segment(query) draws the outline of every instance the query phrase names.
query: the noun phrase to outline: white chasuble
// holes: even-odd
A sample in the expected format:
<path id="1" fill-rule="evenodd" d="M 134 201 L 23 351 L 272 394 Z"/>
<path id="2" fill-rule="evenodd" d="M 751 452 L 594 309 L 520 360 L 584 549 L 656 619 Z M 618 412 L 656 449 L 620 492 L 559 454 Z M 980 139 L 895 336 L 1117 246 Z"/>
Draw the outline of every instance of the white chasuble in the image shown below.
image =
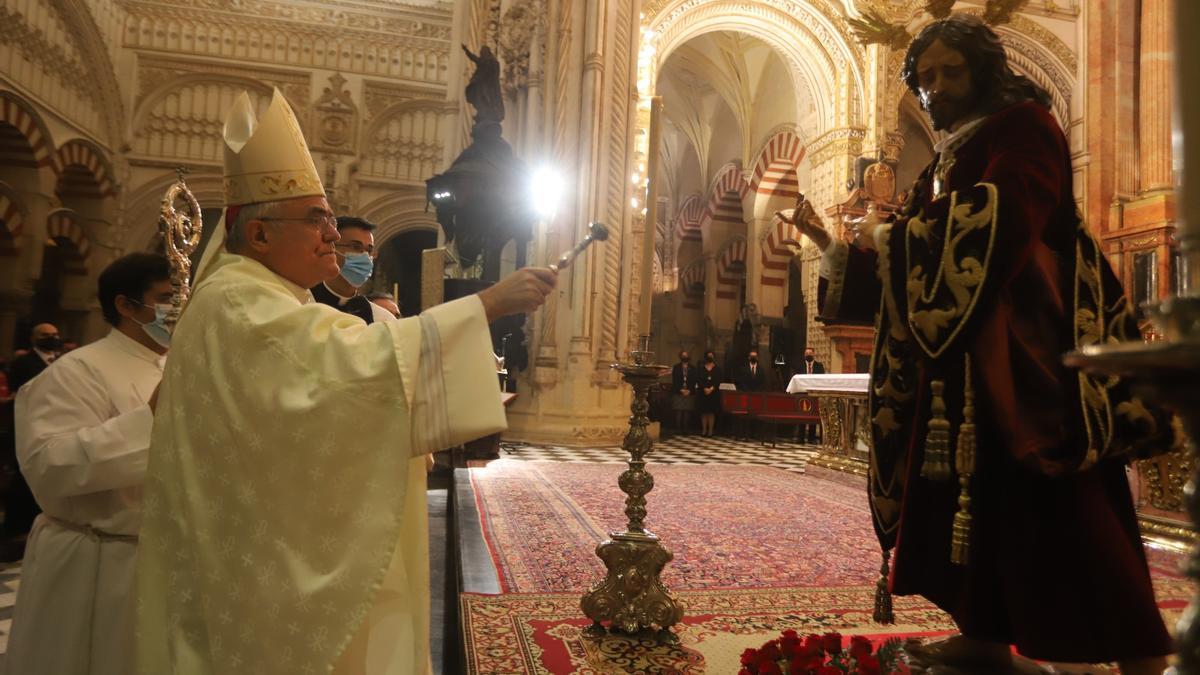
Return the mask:
<path id="1" fill-rule="evenodd" d="M 205 273 L 175 331 L 160 393 L 151 445 L 138 569 L 138 643 L 140 672 L 146 675 L 289 675 L 306 674 L 371 675 L 421 673 L 428 671 L 428 569 L 423 454 L 502 430 L 505 425 L 483 306 L 476 296 L 448 303 L 414 318 L 371 324 L 311 300 L 311 295 L 248 258 L 222 253 Z"/>

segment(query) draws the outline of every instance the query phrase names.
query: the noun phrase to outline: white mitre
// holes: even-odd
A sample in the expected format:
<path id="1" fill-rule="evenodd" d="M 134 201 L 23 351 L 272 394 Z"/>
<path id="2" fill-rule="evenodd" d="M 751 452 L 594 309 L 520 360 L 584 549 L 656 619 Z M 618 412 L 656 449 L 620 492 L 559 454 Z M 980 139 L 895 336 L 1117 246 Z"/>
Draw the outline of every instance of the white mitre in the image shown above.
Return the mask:
<path id="1" fill-rule="evenodd" d="M 295 115 L 280 91 L 275 88 L 270 105 L 260 120 L 256 119 L 249 95 L 242 91 L 224 122 L 224 182 L 226 206 L 236 206 L 308 196 L 325 196 L 324 188 Z"/>
<path id="2" fill-rule="evenodd" d="M 238 96 L 226 118 L 223 129 L 224 151 L 224 184 L 226 207 L 233 207 L 310 196 L 325 196 L 325 191 L 294 112 L 279 90 L 275 88 L 269 107 L 260 119 L 256 117 L 250 96 L 244 91 Z M 222 216 L 204 250 L 193 280 L 193 286 L 197 285 L 216 257 L 224 248 L 231 209 L 222 211 Z"/>

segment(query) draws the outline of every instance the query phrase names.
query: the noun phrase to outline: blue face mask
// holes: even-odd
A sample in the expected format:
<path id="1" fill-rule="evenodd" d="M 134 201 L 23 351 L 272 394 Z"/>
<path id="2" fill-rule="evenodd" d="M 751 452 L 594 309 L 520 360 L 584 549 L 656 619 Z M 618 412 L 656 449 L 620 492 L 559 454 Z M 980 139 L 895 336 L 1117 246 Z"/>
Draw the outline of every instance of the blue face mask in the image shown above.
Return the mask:
<path id="1" fill-rule="evenodd" d="M 165 348 L 169 347 L 171 339 L 171 334 L 165 323 L 165 319 L 167 315 L 172 308 L 171 304 L 154 304 L 155 318 L 153 321 L 143 324 L 138 322 L 145 333 L 158 344 Z"/>
<path id="2" fill-rule="evenodd" d="M 373 271 L 373 260 L 370 254 L 363 253 L 350 254 L 345 256 L 340 272 L 341 277 L 354 287 L 359 287 L 366 283 Z"/>

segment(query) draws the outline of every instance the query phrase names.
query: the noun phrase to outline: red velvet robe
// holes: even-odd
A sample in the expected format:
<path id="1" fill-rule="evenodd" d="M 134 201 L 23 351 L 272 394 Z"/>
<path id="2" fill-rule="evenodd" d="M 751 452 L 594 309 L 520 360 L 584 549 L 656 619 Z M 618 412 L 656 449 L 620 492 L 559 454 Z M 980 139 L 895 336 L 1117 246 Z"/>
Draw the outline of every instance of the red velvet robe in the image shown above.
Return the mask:
<path id="1" fill-rule="evenodd" d="M 1126 299 L 1076 214 L 1068 143 L 1048 110 L 1030 101 L 993 113 L 955 153 L 940 199 L 933 196 L 934 163 L 921 177 L 899 219 L 877 234 L 878 252 L 849 247 L 821 289 L 824 318 L 842 321 L 875 321 L 879 331 L 872 367 L 873 446 L 869 488 L 877 533 L 885 550 L 895 548 L 891 585 L 894 594 L 921 594 L 952 615 L 965 635 L 1015 645 L 1021 653 L 1037 659 L 1092 663 L 1168 654 L 1172 647 L 1154 599 L 1123 459 L 1165 450 L 1172 436 L 1169 419 L 1159 412 L 1117 415 L 1113 410 L 1146 411 L 1127 391 L 1081 378 L 1062 364 L 1063 353 L 1132 326 Z M 951 534 L 960 492 L 959 480 L 932 480 L 921 476 L 931 413 L 931 383 L 943 384 L 952 453 L 961 423 L 969 367 L 973 389 L 977 452 L 970 488 L 970 555 L 966 565 L 951 563 Z M 952 229 L 949 258 L 943 255 Z"/>

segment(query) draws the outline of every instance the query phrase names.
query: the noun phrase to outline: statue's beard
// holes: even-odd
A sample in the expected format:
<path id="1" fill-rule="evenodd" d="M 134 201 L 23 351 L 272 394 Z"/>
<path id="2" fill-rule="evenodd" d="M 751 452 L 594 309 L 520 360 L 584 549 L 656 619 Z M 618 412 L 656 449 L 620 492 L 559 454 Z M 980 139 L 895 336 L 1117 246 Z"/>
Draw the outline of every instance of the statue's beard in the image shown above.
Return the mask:
<path id="1" fill-rule="evenodd" d="M 938 131 L 948 130 L 957 122 L 967 117 L 972 111 L 971 101 L 966 98 L 953 98 L 946 95 L 926 102 L 925 108 L 930 117 L 933 128 Z"/>

